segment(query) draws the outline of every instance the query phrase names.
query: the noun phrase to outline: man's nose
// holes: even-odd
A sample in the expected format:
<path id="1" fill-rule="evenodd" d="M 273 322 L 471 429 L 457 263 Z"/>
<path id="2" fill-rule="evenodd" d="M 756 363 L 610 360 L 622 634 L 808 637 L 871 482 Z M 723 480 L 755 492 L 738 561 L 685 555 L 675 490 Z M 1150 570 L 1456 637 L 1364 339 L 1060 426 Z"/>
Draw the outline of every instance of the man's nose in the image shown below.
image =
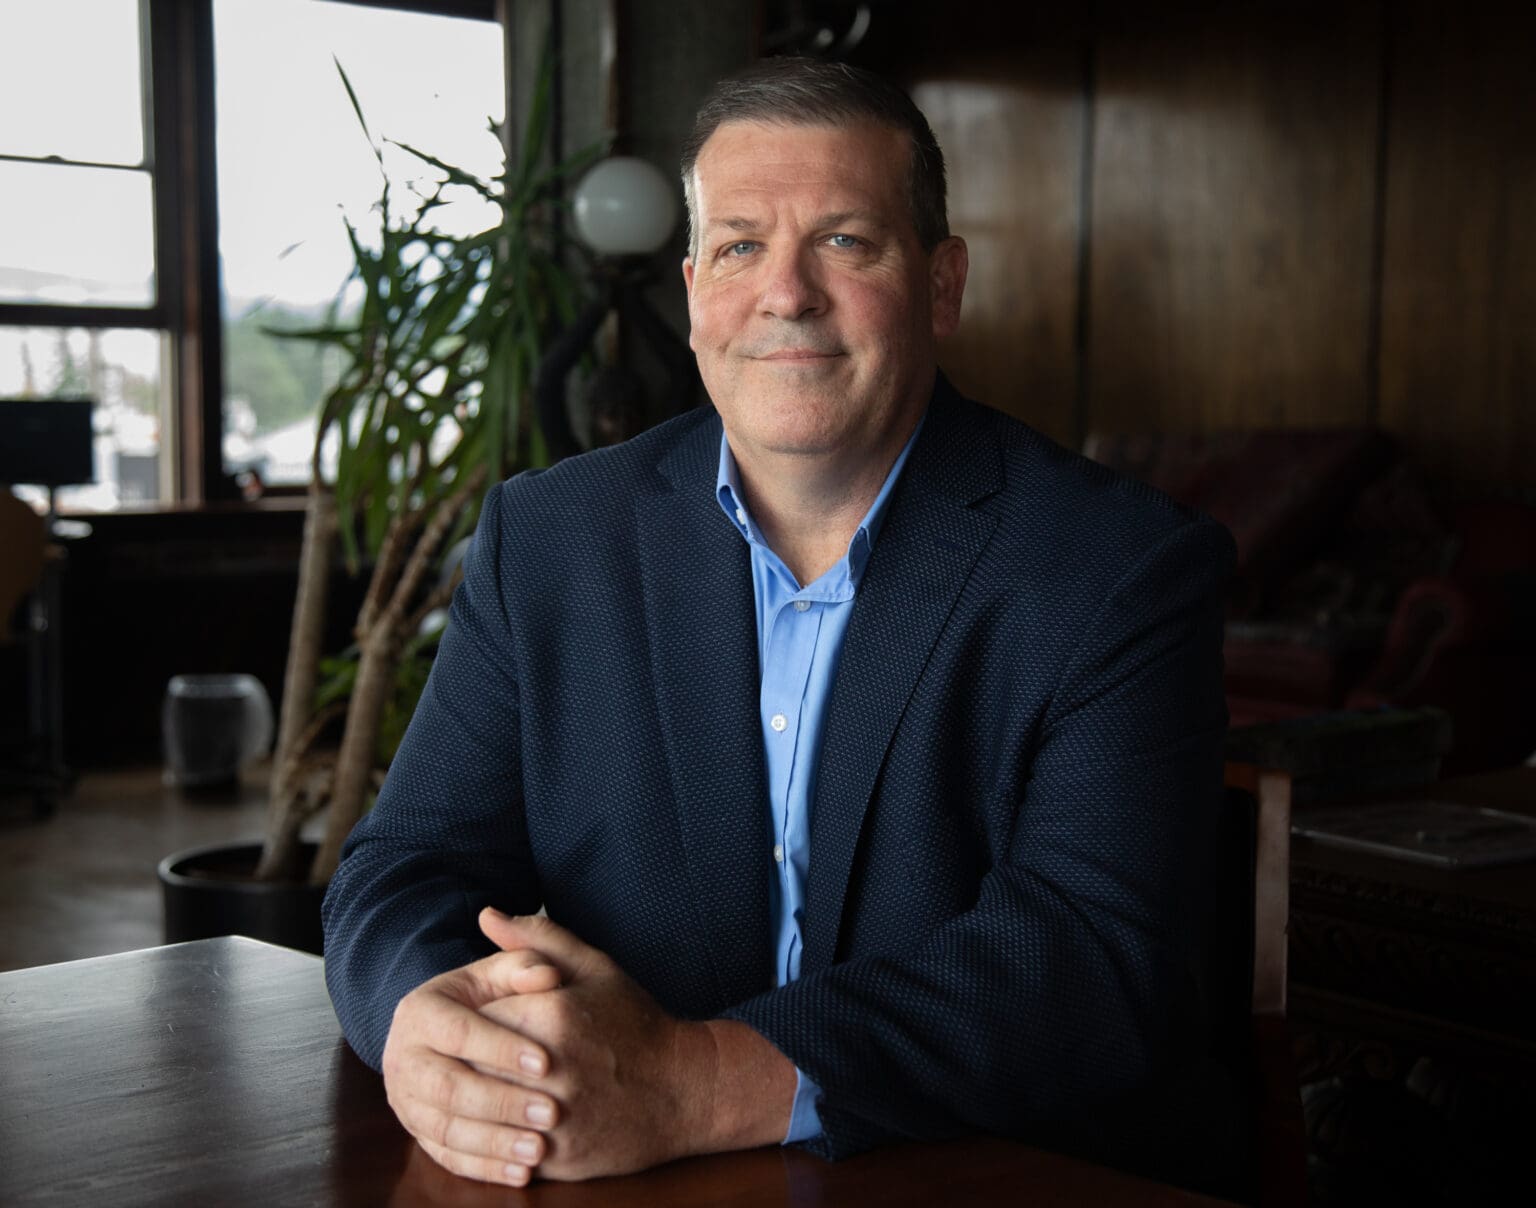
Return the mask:
<path id="1" fill-rule="evenodd" d="M 760 308 L 763 314 L 781 319 L 794 320 L 817 316 L 826 309 L 827 300 L 812 253 L 804 248 L 785 248 L 770 254 L 766 268 L 767 272 L 760 299 Z"/>

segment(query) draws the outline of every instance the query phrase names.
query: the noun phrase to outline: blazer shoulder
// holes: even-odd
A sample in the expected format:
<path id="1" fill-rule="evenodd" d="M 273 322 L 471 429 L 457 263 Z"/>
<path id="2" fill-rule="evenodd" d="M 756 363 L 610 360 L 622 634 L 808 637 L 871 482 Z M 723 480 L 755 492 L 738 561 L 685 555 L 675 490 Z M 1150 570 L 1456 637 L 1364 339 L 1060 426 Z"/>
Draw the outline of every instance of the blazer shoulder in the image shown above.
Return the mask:
<path id="1" fill-rule="evenodd" d="M 1115 470 L 1057 442 L 1019 420 L 998 413 L 1010 481 L 1024 482 L 1036 479 L 1078 507 L 1087 507 L 1119 522 L 1156 531 L 1173 529 L 1190 524 L 1217 523 L 1208 515 L 1177 500 L 1149 484 Z"/>
<path id="2" fill-rule="evenodd" d="M 666 491 L 672 465 L 678 462 L 714 476 L 721 426 L 717 415 L 711 407 L 699 407 L 664 422 L 627 441 L 569 457 L 549 467 L 524 471 L 498 484 L 493 496 L 497 507 L 527 517 L 560 518 L 580 509 L 590 523 L 600 523 L 604 513 L 616 506 L 627 508 L 635 494 Z"/>
<path id="3" fill-rule="evenodd" d="M 1074 566 L 1081 575 L 1090 565 L 1109 575 L 1141 559 L 1148 550 L 1171 540 L 1193 543 L 1220 574 L 1228 573 L 1235 560 L 1235 546 L 1227 529 L 1208 515 L 1178 501 L 1150 485 L 1127 476 L 1066 447 L 1021 420 L 974 401 L 957 397 L 951 402 L 962 425 L 984 432 L 997 450 L 1001 465 L 1001 488 L 978 506 L 998 517 L 1000 538 L 1033 563 L 1039 556 L 1060 567 Z"/>

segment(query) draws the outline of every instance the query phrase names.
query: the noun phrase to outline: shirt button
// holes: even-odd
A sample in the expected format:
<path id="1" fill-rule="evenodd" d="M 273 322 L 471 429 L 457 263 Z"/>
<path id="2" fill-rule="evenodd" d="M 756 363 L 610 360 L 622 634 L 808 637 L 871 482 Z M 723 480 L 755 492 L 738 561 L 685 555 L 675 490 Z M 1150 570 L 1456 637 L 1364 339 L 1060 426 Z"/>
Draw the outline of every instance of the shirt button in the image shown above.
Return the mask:
<path id="1" fill-rule="evenodd" d="M 776 844 L 773 850 L 773 854 L 775 862 L 782 863 L 784 858 L 784 852 L 782 844 Z"/>
<path id="2" fill-rule="evenodd" d="M 810 601 L 801 599 L 794 601 L 794 607 L 797 612 L 804 612 L 808 610 L 811 605 Z"/>
<path id="3" fill-rule="evenodd" d="M 776 732 L 783 732 L 787 726 L 787 719 L 781 712 L 772 716 L 770 720 L 770 726 Z"/>
<path id="4" fill-rule="evenodd" d="M 735 516 L 740 524 L 745 525 L 747 521 L 747 516 L 743 507 L 737 507 L 735 511 Z"/>

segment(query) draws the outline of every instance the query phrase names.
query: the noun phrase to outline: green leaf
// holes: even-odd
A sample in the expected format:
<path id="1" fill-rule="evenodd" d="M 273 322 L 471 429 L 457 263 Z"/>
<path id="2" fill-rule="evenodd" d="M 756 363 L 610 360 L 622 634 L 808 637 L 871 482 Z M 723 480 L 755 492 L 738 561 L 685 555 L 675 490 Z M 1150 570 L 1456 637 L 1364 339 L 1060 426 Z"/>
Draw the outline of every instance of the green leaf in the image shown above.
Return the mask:
<path id="1" fill-rule="evenodd" d="M 547 463 L 547 453 L 526 401 L 553 322 L 568 322 L 580 307 L 580 289 L 554 240 L 553 221 L 562 208 L 556 190 L 607 151 L 596 142 L 557 166 L 545 163 L 554 63 L 547 54 L 538 75 L 519 154 L 492 179 L 482 179 L 412 144 L 394 143 L 440 177 L 395 202 L 403 183 L 389 180 L 380 143 L 339 60 L 337 69 L 351 106 L 384 176 L 377 205 L 364 230 L 342 218 L 354 265 L 327 318 L 311 326 L 272 334 L 321 346 L 344 362 L 335 384 L 318 403 L 317 441 L 335 440 L 337 452 L 332 488 L 347 565 L 355 573 L 406 508 L 432 509 L 452 495 L 475 468 L 487 467 L 487 487 L 515 470 Z M 404 644 L 379 745 L 379 759 L 387 760 L 403 734 L 436 647 L 435 635 L 411 635 Z M 459 238 L 435 229 L 439 208 L 462 188 L 498 202 L 500 222 L 490 229 Z M 318 696 L 321 704 L 348 699 L 356 684 L 356 647 L 324 663 Z M 474 528 L 482 506 L 483 491 L 455 518 L 445 549 Z"/>
<path id="2" fill-rule="evenodd" d="M 359 101 L 348 76 L 339 59 L 333 53 L 332 57 L 354 113 L 365 136 L 369 142 L 382 171 L 383 167 L 382 155 L 375 143 L 364 116 Z"/>
<path id="3" fill-rule="evenodd" d="M 541 60 L 539 74 L 531 100 L 529 114 L 523 136 L 522 151 L 518 174 L 518 181 L 527 181 L 542 157 L 548 129 L 548 113 L 552 99 L 554 56 L 547 48 Z"/>
<path id="4" fill-rule="evenodd" d="M 388 142 L 429 165 L 445 173 L 447 179 L 445 183 L 467 186 L 488 200 L 498 200 L 498 194 L 491 185 L 467 171 L 450 164 L 413 146 L 390 138 Z"/>

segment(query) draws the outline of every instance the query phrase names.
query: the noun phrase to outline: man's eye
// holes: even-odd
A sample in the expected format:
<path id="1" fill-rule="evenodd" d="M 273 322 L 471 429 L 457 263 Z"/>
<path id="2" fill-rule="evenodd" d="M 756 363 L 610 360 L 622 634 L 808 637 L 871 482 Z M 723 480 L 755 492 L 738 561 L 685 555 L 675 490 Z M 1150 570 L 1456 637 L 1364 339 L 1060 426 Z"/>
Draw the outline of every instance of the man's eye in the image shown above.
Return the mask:
<path id="1" fill-rule="evenodd" d="M 845 234 L 835 234 L 828 237 L 828 242 L 837 248 L 850 250 L 856 248 L 860 245 L 860 241 L 856 237 Z"/>
<path id="2" fill-rule="evenodd" d="M 757 245 L 750 241 L 740 241 L 727 246 L 725 250 L 725 255 L 738 257 L 746 255 L 755 250 Z"/>

